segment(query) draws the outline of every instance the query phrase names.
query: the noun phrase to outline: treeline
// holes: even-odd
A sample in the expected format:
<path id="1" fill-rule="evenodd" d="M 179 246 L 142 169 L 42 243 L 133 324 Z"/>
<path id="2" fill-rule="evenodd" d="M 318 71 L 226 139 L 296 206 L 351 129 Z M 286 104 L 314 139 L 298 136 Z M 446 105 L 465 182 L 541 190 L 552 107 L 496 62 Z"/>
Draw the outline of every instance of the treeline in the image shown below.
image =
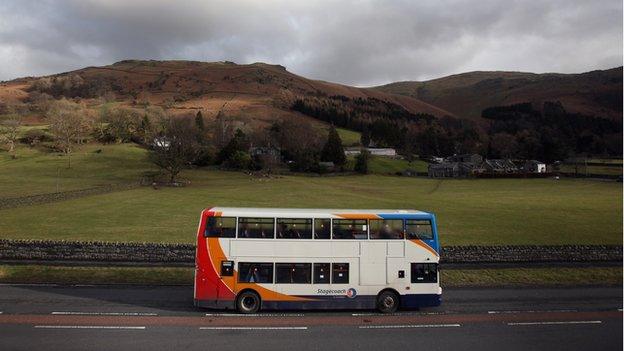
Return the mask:
<path id="1" fill-rule="evenodd" d="M 622 145 L 622 122 L 574 113 L 567 112 L 560 102 L 545 102 L 539 111 L 529 103 L 487 108 L 482 113 L 482 117 L 490 121 L 488 132 L 490 139 L 488 151 L 488 157 L 510 157 L 533 158 L 550 162 L 563 159 L 575 155 L 607 155 L 612 156 L 621 155 Z"/>
<path id="2" fill-rule="evenodd" d="M 545 102 L 540 110 L 529 103 L 487 108 L 482 113 L 482 117 L 488 121 L 488 125 L 480 125 L 469 120 L 447 116 L 438 118 L 425 114 L 414 114 L 395 104 L 372 98 L 359 98 L 353 99 L 343 96 L 307 96 L 294 98 L 291 109 L 338 126 L 362 132 L 362 145 L 395 148 L 408 159 L 415 155 L 426 156 L 449 156 L 454 154 L 477 153 L 490 158 L 512 158 L 535 159 L 551 162 L 575 155 L 621 155 L 622 145 L 622 123 L 608 119 L 567 112 L 560 102 Z"/>
<path id="3" fill-rule="evenodd" d="M 394 147 L 409 158 L 414 154 L 425 155 L 449 155 L 460 152 L 480 152 L 485 150 L 483 138 L 484 133 L 472 122 L 447 116 L 439 120 L 429 114 L 419 113 L 415 114 L 394 103 L 373 98 L 350 98 L 342 95 L 328 97 L 322 95 L 316 96 L 295 97 L 290 107 L 294 110 L 337 126 L 362 132 L 362 145 L 372 145 L 380 147 Z"/>

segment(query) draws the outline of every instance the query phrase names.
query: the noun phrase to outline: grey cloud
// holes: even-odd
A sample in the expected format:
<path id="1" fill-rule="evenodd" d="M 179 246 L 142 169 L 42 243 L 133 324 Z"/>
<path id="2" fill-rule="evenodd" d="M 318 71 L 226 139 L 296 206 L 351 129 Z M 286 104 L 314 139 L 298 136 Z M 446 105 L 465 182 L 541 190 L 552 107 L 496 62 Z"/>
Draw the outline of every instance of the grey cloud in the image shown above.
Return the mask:
<path id="1" fill-rule="evenodd" d="M 52 0 L 30 1 L 8 0 L 0 4 L 0 79 L 10 79 L 22 76 L 48 74 L 94 65 L 105 65 L 123 59 L 187 59 L 208 61 L 227 60 L 243 63 L 261 61 L 286 65 L 290 71 L 309 77 L 355 85 L 380 84 L 393 81 L 427 79 L 470 70 L 516 70 L 540 72 L 578 72 L 622 65 L 622 2 L 614 0 L 597 1 L 577 0 L 529 1 L 461 0 L 440 1 L 364 0 L 297 2 L 282 0 L 239 0 L 174 2 L 162 0 Z"/>

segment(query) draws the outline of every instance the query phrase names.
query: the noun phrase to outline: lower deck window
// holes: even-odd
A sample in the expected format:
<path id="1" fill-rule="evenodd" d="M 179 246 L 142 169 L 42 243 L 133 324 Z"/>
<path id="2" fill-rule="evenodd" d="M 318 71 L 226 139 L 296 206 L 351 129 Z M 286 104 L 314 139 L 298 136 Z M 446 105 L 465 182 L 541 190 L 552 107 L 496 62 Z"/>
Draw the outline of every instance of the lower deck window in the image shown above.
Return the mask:
<path id="1" fill-rule="evenodd" d="M 332 283 L 337 284 L 348 284 L 349 282 L 349 263 L 333 263 L 332 266 Z"/>
<path id="2" fill-rule="evenodd" d="M 433 263 L 411 263 L 411 283 L 437 283 L 437 264 Z"/>
<path id="3" fill-rule="evenodd" d="M 311 263 L 276 263 L 275 266 L 276 274 L 275 283 L 296 284 L 311 284 Z"/>
<path id="4" fill-rule="evenodd" d="M 273 283 L 273 263 L 252 263 L 240 262 L 238 266 L 239 267 L 238 282 L 255 283 Z"/>
<path id="5" fill-rule="evenodd" d="M 314 263 L 314 278 L 313 283 L 316 284 L 329 284 L 330 282 L 330 264 L 328 263 Z"/>

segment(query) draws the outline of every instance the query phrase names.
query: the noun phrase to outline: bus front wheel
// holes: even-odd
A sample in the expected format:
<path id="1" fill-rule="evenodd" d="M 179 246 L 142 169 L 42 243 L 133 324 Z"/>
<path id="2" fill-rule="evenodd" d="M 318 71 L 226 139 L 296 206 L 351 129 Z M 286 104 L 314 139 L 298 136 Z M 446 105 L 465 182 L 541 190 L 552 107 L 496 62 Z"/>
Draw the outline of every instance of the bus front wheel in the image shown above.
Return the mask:
<path id="1" fill-rule="evenodd" d="M 380 312 L 385 313 L 392 313 L 396 312 L 399 306 L 399 296 L 395 292 L 388 290 L 380 292 L 377 298 L 377 307 Z"/>
<path id="2" fill-rule="evenodd" d="M 261 302 L 258 294 L 252 291 L 243 291 L 239 296 L 237 300 L 237 312 L 245 314 L 251 314 L 259 312 Z"/>

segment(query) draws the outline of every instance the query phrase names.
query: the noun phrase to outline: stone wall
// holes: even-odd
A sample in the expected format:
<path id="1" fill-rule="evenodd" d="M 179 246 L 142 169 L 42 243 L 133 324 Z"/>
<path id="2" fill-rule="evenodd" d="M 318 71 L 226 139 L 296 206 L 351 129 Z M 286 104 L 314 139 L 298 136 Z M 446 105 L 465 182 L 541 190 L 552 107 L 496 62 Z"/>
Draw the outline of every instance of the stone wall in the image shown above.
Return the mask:
<path id="1" fill-rule="evenodd" d="M 0 260 L 9 261 L 60 261 L 83 262 L 118 263 L 123 262 L 149 264 L 194 265 L 195 244 L 121 243 L 58 241 L 15 240 L 9 240 L 1 239 L 0 244 Z M 614 245 L 573 245 L 551 246 L 525 246 L 447 246 L 442 249 L 442 263 L 508 263 L 571 262 L 610 262 L 622 260 L 622 246 Z"/>
<path id="2" fill-rule="evenodd" d="M 522 263 L 530 262 L 534 263 L 543 262 L 597 262 L 618 261 L 622 261 L 622 246 L 616 245 L 515 245 L 511 246 L 447 246 L 442 248 L 442 261 L 446 263 Z"/>

